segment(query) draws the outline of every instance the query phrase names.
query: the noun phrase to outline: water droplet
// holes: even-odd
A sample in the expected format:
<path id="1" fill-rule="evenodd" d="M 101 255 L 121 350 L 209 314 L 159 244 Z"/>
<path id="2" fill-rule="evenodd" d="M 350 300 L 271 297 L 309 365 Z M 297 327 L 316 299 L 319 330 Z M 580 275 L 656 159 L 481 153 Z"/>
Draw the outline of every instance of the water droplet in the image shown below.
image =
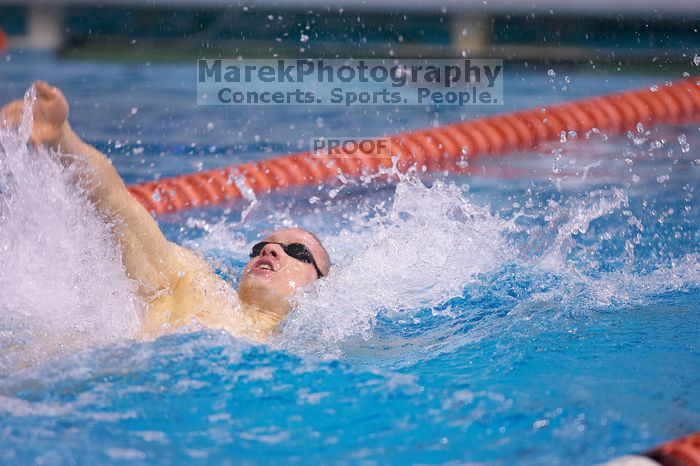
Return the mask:
<path id="1" fill-rule="evenodd" d="M 536 429 L 541 429 L 548 426 L 549 424 L 549 420 L 545 419 L 539 419 L 541 420 L 536 420 L 533 424 L 533 428 Z"/>

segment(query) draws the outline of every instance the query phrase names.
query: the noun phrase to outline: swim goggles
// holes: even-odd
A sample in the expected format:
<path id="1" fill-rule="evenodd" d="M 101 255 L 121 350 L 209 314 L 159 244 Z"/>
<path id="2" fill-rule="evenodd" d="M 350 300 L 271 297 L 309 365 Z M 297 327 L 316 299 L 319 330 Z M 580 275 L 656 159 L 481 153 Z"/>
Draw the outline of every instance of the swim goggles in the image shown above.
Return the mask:
<path id="1" fill-rule="evenodd" d="M 317 273 L 319 279 L 325 275 L 321 271 L 316 262 L 311 251 L 304 244 L 298 243 L 291 243 L 287 244 L 276 242 L 263 241 L 254 245 L 250 254 L 250 258 L 256 257 L 260 255 L 264 247 L 269 244 L 276 244 L 280 246 L 288 256 L 300 261 L 313 265 Z"/>

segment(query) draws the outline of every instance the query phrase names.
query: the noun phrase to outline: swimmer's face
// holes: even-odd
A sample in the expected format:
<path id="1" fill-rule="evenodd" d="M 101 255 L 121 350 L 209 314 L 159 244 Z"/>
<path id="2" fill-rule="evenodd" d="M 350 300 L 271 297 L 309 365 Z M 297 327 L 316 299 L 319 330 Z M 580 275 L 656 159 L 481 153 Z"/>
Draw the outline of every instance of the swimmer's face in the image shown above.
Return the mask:
<path id="1" fill-rule="evenodd" d="M 279 230 L 261 240 L 268 243 L 260 251 L 259 255 L 251 258 L 244 268 L 240 281 L 239 296 L 242 302 L 255 305 L 268 311 L 285 314 L 291 309 L 288 298 L 292 296 L 297 289 L 313 282 L 319 278 L 316 268 L 310 263 L 292 257 L 287 254 L 279 243 L 287 245 L 293 243 L 303 244 L 311 253 L 324 277 L 328 272 L 330 265 L 326 251 L 316 238 L 310 233 L 302 229 L 293 228 Z"/>

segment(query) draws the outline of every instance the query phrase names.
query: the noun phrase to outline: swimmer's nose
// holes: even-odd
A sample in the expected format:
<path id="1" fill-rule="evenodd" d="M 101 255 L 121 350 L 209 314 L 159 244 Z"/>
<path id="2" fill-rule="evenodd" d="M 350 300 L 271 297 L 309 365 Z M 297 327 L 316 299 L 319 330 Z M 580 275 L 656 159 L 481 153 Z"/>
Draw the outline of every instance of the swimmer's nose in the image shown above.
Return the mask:
<path id="1" fill-rule="evenodd" d="M 271 256 L 277 259 L 282 256 L 280 255 L 283 251 L 280 245 L 271 243 L 267 244 L 267 246 L 266 244 L 261 252 L 261 256 Z"/>

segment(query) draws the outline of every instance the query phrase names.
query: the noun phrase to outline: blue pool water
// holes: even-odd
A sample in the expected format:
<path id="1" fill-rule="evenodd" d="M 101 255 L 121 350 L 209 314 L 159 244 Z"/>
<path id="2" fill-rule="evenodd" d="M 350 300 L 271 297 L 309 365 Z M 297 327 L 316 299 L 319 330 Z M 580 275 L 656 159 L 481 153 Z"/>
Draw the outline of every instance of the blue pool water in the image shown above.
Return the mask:
<path id="1" fill-rule="evenodd" d="M 159 217 L 167 238 L 198 250 L 235 283 L 252 241 L 279 226 L 300 225 L 317 233 L 327 245 L 335 264 L 330 276 L 296 297 L 296 309 L 269 345 L 254 345 L 215 331 L 173 334 L 148 343 L 131 340 L 135 316 L 132 285 L 120 276 L 118 258 L 104 237 L 105 228 L 69 180 L 43 155 L 27 151 L 6 133 L 0 140 L 0 261 L 0 463 L 72 464 L 415 463 L 586 465 L 645 448 L 700 428 L 700 307 L 698 181 L 700 174 L 700 136 L 697 125 L 640 129 L 627 135 L 577 135 L 577 140 L 553 143 L 531 152 L 471 162 L 475 174 L 468 177 L 405 178 L 397 184 L 372 187 L 341 183 L 312 190 L 277 194 L 226 206 Z M 107 153 L 129 183 L 306 149 L 309 137 L 331 134 L 373 136 L 541 105 L 679 78 L 673 74 L 649 76 L 609 71 L 525 66 L 506 68 L 504 107 L 355 107 L 197 108 L 192 64 L 156 65 L 56 61 L 48 56 L 16 54 L 0 65 L 0 103 L 20 97 L 32 79 L 43 78 L 61 87 L 70 101 L 72 127 Z"/>

